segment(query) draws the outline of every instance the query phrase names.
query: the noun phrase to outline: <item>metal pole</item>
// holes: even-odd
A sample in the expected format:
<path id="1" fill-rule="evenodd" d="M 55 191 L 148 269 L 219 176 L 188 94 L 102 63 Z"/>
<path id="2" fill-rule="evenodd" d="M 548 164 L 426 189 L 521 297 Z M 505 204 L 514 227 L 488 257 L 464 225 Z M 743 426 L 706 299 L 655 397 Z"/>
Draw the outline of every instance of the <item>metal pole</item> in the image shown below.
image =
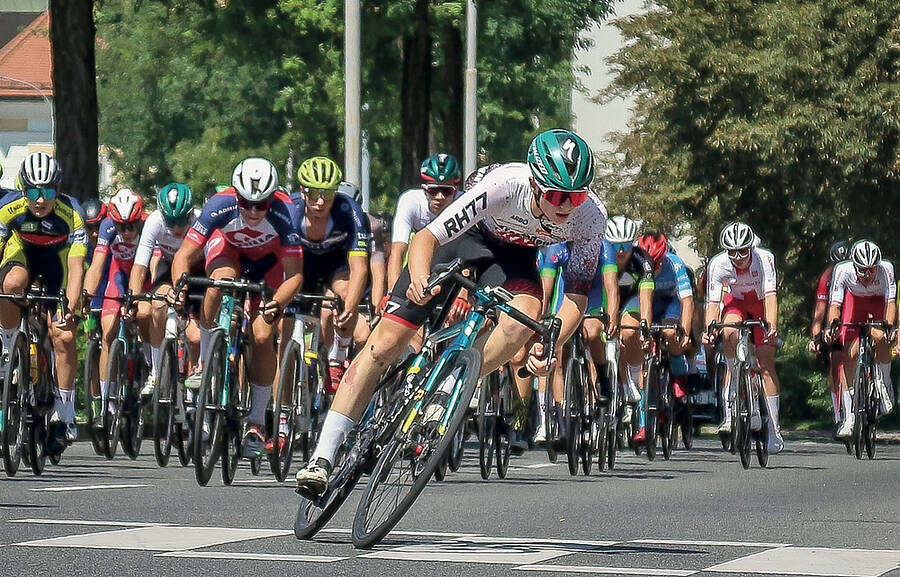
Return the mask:
<path id="1" fill-rule="evenodd" d="M 361 184 L 360 188 L 363 200 L 362 207 L 364 211 L 369 212 L 371 203 L 370 192 L 370 158 L 368 148 L 368 131 L 362 130 L 361 167 Z"/>
<path id="2" fill-rule="evenodd" d="M 464 130 L 464 175 L 468 177 L 477 167 L 477 81 L 476 55 L 477 39 L 477 10 L 475 0 L 467 0 L 466 37 L 465 101 L 464 108 L 465 123 Z"/>
<path id="3" fill-rule="evenodd" d="M 51 143 L 55 146 L 55 113 L 54 108 L 51 102 L 43 91 L 35 85 L 33 83 L 4 75 L 0 75 L 0 78 L 25 85 L 29 87 L 39 94 L 39 95 L 49 107 L 51 127 Z"/>
<path id="4" fill-rule="evenodd" d="M 345 147 L 344 180 L 360 186 L 360 153 L 361 131 L 360 115 L 361 89 L 360 53 L 361 49 L 360 30 L 361 13 L 360 0 L 345 0 Z"/>

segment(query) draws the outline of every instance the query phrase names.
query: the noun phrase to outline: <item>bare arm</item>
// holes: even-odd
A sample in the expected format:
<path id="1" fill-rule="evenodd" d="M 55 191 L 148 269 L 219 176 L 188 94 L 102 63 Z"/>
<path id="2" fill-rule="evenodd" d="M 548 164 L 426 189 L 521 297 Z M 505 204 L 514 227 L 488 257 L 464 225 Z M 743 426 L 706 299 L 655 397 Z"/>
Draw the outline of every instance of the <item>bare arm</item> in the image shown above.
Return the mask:
<path id="1" fill-rule="evenodd" d="M 391 245 L 390 255 L 388 263 L 387 278 L 387 290 L 390 292 L 401 274 L 403 266 L 403 261 L 407 253 L 408 243 L 398 242 L 393 242 Z"/>

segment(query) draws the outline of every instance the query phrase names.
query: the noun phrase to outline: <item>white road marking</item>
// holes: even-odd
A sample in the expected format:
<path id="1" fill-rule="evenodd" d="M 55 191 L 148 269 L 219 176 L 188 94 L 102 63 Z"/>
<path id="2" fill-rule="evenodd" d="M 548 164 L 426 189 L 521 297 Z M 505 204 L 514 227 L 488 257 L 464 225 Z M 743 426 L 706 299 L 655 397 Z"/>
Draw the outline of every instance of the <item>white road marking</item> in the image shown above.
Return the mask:
<path id="1" fill-rule="evenodd" d="M 341 561 L 349 558 L 347 557 L 339 557 L 307 555 L 270 554 L 260 553 L 226 552 L 202 551 L 176 551 L 155 555 L 158 557 L 168 557 L 235 560 L 278 561 L 328 563 Z"/>
<path id="2" fill-rule="evenodd" d="M 765 551 L 716 565 L 704 570 L 715 572 L 801 575 L 847 577 L 877 577 L 900 566 L 900 550 L 837 549 L 806 547 L 784 547 Z"/>
<path id="3" fill-rule="evenodd" d="M 511 545 L 529 545 L 533 547 L 540 547 L 569 549 L 573 552 L 577 552 L 582 550 L 586 547 L 608 547 L 621 542 L 609 540 L 603 541 L 561 539 L 541 539 L 529 538 L 476 536 L 457 540 L 459 541 L 463 540 L 478 543 L 486 543 L 500 545 L 510 544 Z"/>
<path id="4" fill-rule="evenodd" d="M 447 538 L 468 538 L 479 537 L 479 534 L 465 533 L 443 532 L 415 531 L 391 531 L 388 536 L 417 536 L 424 537 Z M 347 528 L 326 528 L 319 531 L 323 533 L 342 534 L 351 534 L 351 529 Z"/>
<path id="5" fill-rule="evenodd" d="M 9 520 L 10 523 L 43 524 L 50 525 L 69 525 L 92 526 L 132 527 L 172 526 L 175 524 L 163 523 L 137 522 L 123 521 L 74 520 L 60 519 L 49 519 L 28 518 L 24 519 Z"/>
<path id="6" fill-rule="evenodd" d="M 93 485 L 79 486 L 57 487 L 48 487 L 29 489 L 32 492 L 57 492 L 80 491 L 104 489 L 122 489 L 135 488 L 150 487 L 153 485 L 145 484 L 111 484 L 109 485 Z"/>
<path id="7" fill-rule="evenodd" d="M 251 485 L 274 484 L 284 484 L 276 479 L 248 479 L 250 480 L 233 481 L 232 485 Z"/>
<path id="8" fill-rule="evenodd" d="M 606 567 L 537 564 L 533 565 L 526 565 L 514 568 L 515 570 L 549 572 L 604 574 L 643 575 L 656 576 L 686 577 L 699 572 L 692 570 L 676 570 L 666 569 L 644 568 Z"/>
<path id="9" fill-rule="evenodd" d="M 779 548 L 784 547 L 789 547 L 791 544 L 777 543 L 749 542 L 727 541 L 678 540 L 653 539 L 639 539 L 628 542 L 633 543 L 667 545 L 704 546 L 739 547 Z"/>
<path id="10" fill-rule="evenodd" d="M 509 469 L 516 470 L 533 469 L 537 469 L 555 467 L 559 466 L 561 464 L 553 463 L 538 463 L 534 464 L 519 466 L 513 466 Z"/>
<path id="11" fill-rule="evenodd" d="M 461 542 L 439 543 L 407 546 L 361 555 L 361 558 L 416 561 L 421 562 L 443 562 L 505 564 L 521 565 L 540 562 L 571 554 L 569 551 L 552 550 L 522 545 L 488 545 L 478 546 Z"/>
<path id="12" fill-rule="evenodd" d="M 237 528 L 152 526 L 67 536 L 16 543 L 21 546 L 50 547 L 62 547 L 164 551 L 180 551 L 242 541 L 294 534 L 289 530 L 245 529 Z"/>

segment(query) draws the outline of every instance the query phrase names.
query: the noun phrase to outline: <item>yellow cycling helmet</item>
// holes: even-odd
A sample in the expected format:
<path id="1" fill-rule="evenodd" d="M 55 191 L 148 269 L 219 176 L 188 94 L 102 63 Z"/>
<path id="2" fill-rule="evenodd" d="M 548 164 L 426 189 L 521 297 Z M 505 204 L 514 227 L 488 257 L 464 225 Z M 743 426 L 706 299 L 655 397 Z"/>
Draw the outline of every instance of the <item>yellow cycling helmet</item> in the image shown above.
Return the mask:
<path id="1" fill-rule="evenodd" d="M 336 163 L 327 157 L 317 156 L 306 160 L 300 166 L 297 172 L 297 178 L 299 183 L 306 188 L 317 189 L 336 189 L 342 179 L 342 172 Z"/>

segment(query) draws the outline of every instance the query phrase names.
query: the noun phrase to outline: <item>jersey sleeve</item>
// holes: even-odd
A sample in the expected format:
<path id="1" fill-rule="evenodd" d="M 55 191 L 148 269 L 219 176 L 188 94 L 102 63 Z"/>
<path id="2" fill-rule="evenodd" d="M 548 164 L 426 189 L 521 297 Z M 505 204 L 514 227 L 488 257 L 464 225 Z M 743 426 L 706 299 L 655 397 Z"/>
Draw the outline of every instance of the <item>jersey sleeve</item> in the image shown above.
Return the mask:
<path id="1" fill-rule="evenodd" d="M 777 279 L 774 255 L 768 251 L 761 251 L 761 267 L 763 275 L 763 281 L 762 285 L 764 294 L 766 296 L 775 295 L 777 288 Z"/>
<path id="2" fill-rule="evenodd" d="M 723 264 L 722 258 L 718 256 L 712 259 L 709 264 L 707 270 L 707 301 L 709 305 L 719 305 L 721 302 L 724 283 L 726 275 L 726 270 Z"/>
<path id="3" fill-rule="evenodd" d="M 829 291 L 829 283 L 832 277 L 834 268 L 830 267 L 820 275 L 816 291 L 816 302 L 828 302 L 830 296 Z"/>
<path id="4" fill-rule="evenodd" d="M 611 272 L 618 273 L 618 267 L 615 256 L 615 252 L 610 242 L 604 239 L 602 242 L 602 246 L 600 260 L 601 272 L 604 273 Z"/>
<path id="5" fill-rule="evenodd" d="M 157 210 L 152 213 L 147 219 L 142 230 L 135 256 L 135 264 L 140 266 L 149 267 L 150 262 L 156 248 L 156 242 L 165 225 L 161 213 Z"/>
<path id="6" fill-rule="evenodd" d="M 290 197 L 276 192 L 276 197 L 268 212 L 267 217 L 279 235 L 282 247 L 282 255 L 289 257 L 298 257 L 302 255 L 302 249 L 300 235 L 300 219 L 299 212 Z"/>
<path id="7" fill-rule="evenodd" d="M 892 304 L 896 299 L 896 288 L 897 286 L 895 280 L 893 264 L 890 261 L 882 260 L 887 278 L 887 302 Z"/>
<path id="8" fill-rule="evenodd" d="M 693 288 L 687 267 L 681 258 L 673 255 L 668 255 L 672 263 L 676 278 L 676 291 L 679 299 L 689 298 L 693 296 Z"/>
<path id="9" fill-rule="evenodd" d="M 606 209 L 599 201 L 592 198 L 589 202 L 590 206 L 579 213 L 578 218 L 569 247 L 568 263 L 565 268 L 565 293 L 584 295 L 589 294 L 596 272 L 600 258 L 603 237 L 606 226 Z M 575 213 L 570 217 L 575 217 Z"/>
<path id="10" fill-rule="evenodd" d="M 641 249 L 635 248 L 632 253 L 632 260 L 635 266 L 635 271 L 638 275 L 638 290 L 654 290 L 655 286 L 653 261 L 650 257 L 641 251 Z"/>
<path id="11" fill-rule="evenodd" d="M 344 211 L 349 221 L 349 225 L 350 229 L 345 246 L 349 256 L 361 256 L 368 257 L 371 237 L 371 231 L 369 225 L 369 220 L 366 214 L 358 204 L 351 199 L 345 197 L 340 200 L 344 203 L 340 210 Z"/>
<path id="12" fill-rule="evenodd" d="M 848 278 L 848 269 L 853 267 L 848 263 L 842 263 L 834 267 L 830 295 L 830 304 L 838 306 L 843 305 Z"/>
<path id="13" fill-rule="evenodd" d="M 413 231 L 414 221 L 414 215 L 416 207 L 415 197 L 412 190 L 402 194 L 398 200 L 392 226 L 391 239 L 391 243 L 409 243 L 410 237 Z"/>
<path id="14" fill-rule="evenodd" d="M 443 245 L 460 236 L 477 223 L 494 214 L 501 214 L 511 200 L 510 184 L 502 179 L 490 178 L 489 174 L 486 178 L 461 195 L 441 212 L 426 228 L 435 236 L 439 243 Z"/>
<path id="15" fill-rule="evenodd" d="M 72 214 L 72 228 L 69 235 L 69 257 L 86 257 L 88 248 L 88 240 L 87 231 L 81 214 L 77 211 L 73 209 Z"/>

